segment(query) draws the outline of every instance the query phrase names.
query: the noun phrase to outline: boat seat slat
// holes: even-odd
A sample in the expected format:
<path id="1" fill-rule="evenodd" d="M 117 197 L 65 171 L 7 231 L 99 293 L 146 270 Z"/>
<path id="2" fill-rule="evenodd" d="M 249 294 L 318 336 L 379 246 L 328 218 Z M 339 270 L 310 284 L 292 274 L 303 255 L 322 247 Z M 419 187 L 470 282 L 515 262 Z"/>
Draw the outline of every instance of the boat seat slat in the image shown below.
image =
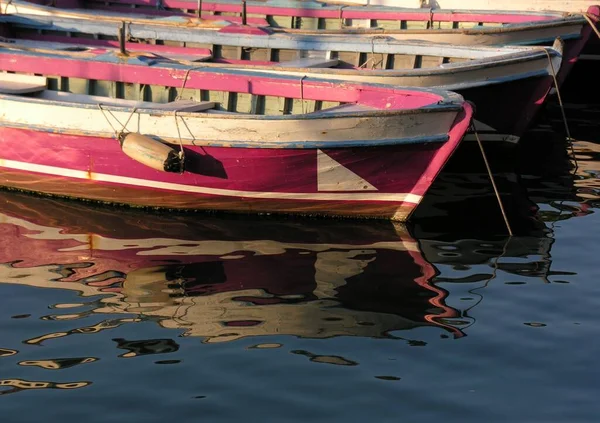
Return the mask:
<path id="1" fill-rule="evenodd" d="M 277 67 L 292 68 L 327 68 L 337 66 L 339 62 L 338 59 L 316 58 L 304 58 L 300 59 L 281 62 L 276 65 Z"/>
<path id="2" fill-rule="evenodd" d="M 142 109 L 148 109 L 166 111 L 193 112 L 199 112 L 214 108 L 217 103 L 209 101 L 177 100 L 166 103 L 161 103 L 142 101 L 129 100 L 99 96 L 94 96 L 47 90 L 40 94 L 39 97 L 49 100 L 71 102 L 77 102 L 87 104 L 100 104 L 104 106 L 112 106 Z"/>
<path id="3" fill-rule="evenodd" d="M 208 55 L 191 55 L 171 53 L 163 53 L 159 54 L 171 60 L 176 61 L 202 62 L 205 62 L 213 60 L 212 54 Z"/>
<path id="4" fill-rule="evenodd" d="M 328 114 L 326 115 L 333 114 L 343 112 L 360 112 L 377 110 L 378 109 L 367 106 L 359 104 L 351 103 L 353 104 L 345 104 L 310 113 L 310 115 L 319 115 Z"/>
<path id="5" fill-rule="evenodd" d="M 165 110 L 170 111 L 193 112 L 197 112 L 206 110 L 214 108 L 216 104 L 215 102 L 206 101 L 198 102 L 191 100 L 177 100 L 172 102 L 166 103 L 159 103 L 143 102 L 143 106 L 138 106 L 138 108 L 143 108 Z"/>
<path id="6" fill-rule="evenodd" d="M 47 81 L 46 77 L 17 74 L 0 73 L 0 94 L 26 94 L 39 92 L 45 90 L 47 87 Z"/>

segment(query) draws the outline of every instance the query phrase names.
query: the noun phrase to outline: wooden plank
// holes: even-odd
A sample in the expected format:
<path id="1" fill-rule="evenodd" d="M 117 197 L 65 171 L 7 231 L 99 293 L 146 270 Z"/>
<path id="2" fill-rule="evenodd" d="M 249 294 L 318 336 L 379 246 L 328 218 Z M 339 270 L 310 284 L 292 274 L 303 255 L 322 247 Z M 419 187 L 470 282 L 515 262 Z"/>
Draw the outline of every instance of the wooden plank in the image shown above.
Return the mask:
<path id="1" fill-rule="evenodd" d="M 0 73 L 0 93 L 5 94 L 23 94 L 39 92 L 45 90 L 47 87 L 47 78 L 45 77 L 18 74 Z"/>
<path id="2" fill-rule="evenodd" d="M 107 106 L 113 106 L 143 109 L 149 109 L 167 111 L 196 112 L 207 110 L 215 107 L 215 102 L 206 101 L 198 102 L 191 100 L 178 100 L 166 103 L 160 103 L 113 98 L 98 96 L 93 96 L 55 91 L 48 91 L 43 92 L 40 98 L 56 101 L 74 102 L 85 104 L 101 104 Z"/>
<path id="3" fill-rule="evenodd" d="M 317 111 L 310 113 L 312 115 L 329 115 L 344 112 L 363 112 L 367 111 L 378 110 L 377 109 L 363 105 L 351 103 L 340 105 Z"/>
<path id="4" fill-rule="evenodd" d="M 332 67 L 337 66 L 339 62 L 337 59 L 315 58 L 302 58 L 302 59 L 280 62 L 276 65 L 277 67 L 292 68 L 328 68 Z"/>
<path id="5" fill-rule="evenodd" d="M 204 62 L 213 60 L 213 55 L 193 55 L 178 53 L 158 53 L 153 55 L 158 59 L 165 58 L 173 61 L 196 62 Z"/>

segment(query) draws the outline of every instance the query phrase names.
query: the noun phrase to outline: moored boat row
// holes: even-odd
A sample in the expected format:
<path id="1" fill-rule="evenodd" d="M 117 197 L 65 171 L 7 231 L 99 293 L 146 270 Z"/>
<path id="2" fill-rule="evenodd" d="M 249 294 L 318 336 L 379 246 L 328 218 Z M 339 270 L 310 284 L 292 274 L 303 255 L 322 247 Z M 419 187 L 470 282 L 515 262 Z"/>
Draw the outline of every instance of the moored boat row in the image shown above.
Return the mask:
<path id="1" fill-rule="evenodd" d="M 203 2 L 200 14 L 195 2 L 162 0 L 159 4 L 122 0 L 107 3 L 91 1 L 55 1 L 51 7 L 19 0 L 1 1 L 0 23 L 0 181 L 3 186 L 49 194 L 139 206 L 233 211 L 408 219 L 472 124 L 474 103 L 477 109 L 474 125 L 483 141 L 518 141 L 556 82 L 559 89 L 593 32 L 589 20 L 600 12 L 592 5 L 587 16 L 549 12 L 478 12 L 341 6 L 312 2 Z"/>

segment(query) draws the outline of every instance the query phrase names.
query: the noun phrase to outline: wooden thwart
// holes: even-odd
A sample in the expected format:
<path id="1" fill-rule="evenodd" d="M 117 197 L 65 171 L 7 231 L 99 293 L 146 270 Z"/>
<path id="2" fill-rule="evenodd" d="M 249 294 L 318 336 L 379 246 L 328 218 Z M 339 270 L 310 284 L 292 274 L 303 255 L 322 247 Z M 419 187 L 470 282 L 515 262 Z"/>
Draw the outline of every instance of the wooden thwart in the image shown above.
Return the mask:
<path id="1" fill-rule="evenodd" d="M 142 109 L 149 109 L 166 111 L 197 112 L 203 111 L 214 108 L 217 103 L 209 101 L 177 100 L 166 103 L 160 103 L 141 101 L 128 100 L 98 96 L 93 96 L 48 90 L 42 93 L 39 97 L 49 100 L 81 103 L 86 104 L 100 104 L 104 106 L 112 106 Z"/>
<path id="2" fill-rule="evenodd" d="M 363 112 L 367 111 L 378 110 L 377 109 L 363 105 L 357 104 L 345 104 L 314 112 L 309 114 L 313 115 L 317 114 L 321 115 L 326 113 L 328 115 L 343 112 Z"/>
<path id="3" fill-rule="evenodd" d="M 314 58 L 304 58 L 300 59 L 281 62 L 274 66 L 280 67 L 289 68 L 328 68 L 332 67 L 337 66 L 339 62 L 338 59 Z"/>
<path id="4" fill-rule="evenodd" d="M 26 94 L 39 92 L 45 90 L 47 87 L 47 81 L 46 77 L 17 74 L 0 73 L 0 94 Z"/>

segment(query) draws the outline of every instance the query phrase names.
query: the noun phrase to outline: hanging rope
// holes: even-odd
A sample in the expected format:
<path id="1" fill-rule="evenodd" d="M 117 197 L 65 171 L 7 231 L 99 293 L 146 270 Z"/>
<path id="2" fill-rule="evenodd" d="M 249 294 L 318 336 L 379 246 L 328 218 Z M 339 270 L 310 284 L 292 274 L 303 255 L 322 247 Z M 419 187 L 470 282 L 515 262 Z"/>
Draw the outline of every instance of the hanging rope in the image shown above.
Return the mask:
<path id="1" fill-rule="evenodd" d="M 596 26 L 596 24 L 594 22 L 595 19 L 597 22 L 598 18 L 597 17 L 586 12 L 587 13 L 583 13 L 582 15 L 587 21 L 591 27 L 598 37 L 599 39 L 600 37 L 600 32 Z"/>
<path id="2" fill-rule="evenodd" d="M 8 14 L 8 7 L 12 4 L 12 0 L 8 0 L 6 3 L 6 5 L 4 9 L 4 11 L 3 13 L 0 9 L 0 14 Z M 1 6 L 1 3 L 0 5 Z M 1 7 L 0 8 L 1 10 Z"/>
<path id="3" fill-rule="evenodd" d="M 121 124 L 121 123 L 112 112 L 103 109 L 103 105 L 100 103 L 98 103 L 98 107 L 101 112 L 106 120 L 113 131 L 116 139 L 120 141 L 122 136 L 126 132 L 126 128 L 134 114 L 136 113 L 138 107 L 134 107 L 127 120 L 125 124 Z M 121 125 L 121 130 L 119 131 L 114 127 L 107 115 L 106 112 L 110 113 L 113 119 L 116 120 L 119 125 Z"/>
<path id="4" fill-rule="evenodd" d="M 339 7 L 339 21 L 340 29 L 344 29 L 345 27 L 345 25 L 343 21 L 343 9 L 347 6 L 343 5 Z"/>
<path id="5" fill-rule="evenodd" d="M 489 164 L 482 143 L 480 139 L 474 123 L 472 121 L 471 125 L 471 129 L 473 132 L 480 149 L 492 186 L 498 202 L 500 209 L 502 215 L 509 234 L 510 236 L 514 236 L 509 222 L 498 190 Z"/>
<path id="6" fill-rule="evenodd" d="M 576 141 L 571 136 L 570 130 L 568 124 L 565 110 L 557 78 L 557 74 L 553 64 L 552 59 L 549 52 L 547 48 L 541 47 L 540 49 L 546 54 L 550 67 L 553 80 L 554 87 L 555 87 L 559 104 L 563 121 L 568 142 L 575 168 L 574 167 L 574 172 L 576 172 L 578 168 L 578 164 L 575 153 L 573 145 L 573 141 Z"/>
<path id="7" fill-rule="evenodd" d="M 177 111 L 174 111 L 174 115 L 178 137 L 180 148 L 179 156 L 180 164 L 180 173 L 183 173 L 185 160 L 185 154 L 182 140 L 178 121 L 178 117 L 177 112 L 178 114 L 179 110 L 175 110 Z M 183 121 L 183 117 L 181 117 L 182 119 Z"/>
<path id="8" fill-rule="evenodd" d="M 182 99 L 183 90 L 185 89 L 190 72 L 194 70 L 204 69 L 205 68 L 201 66 L 197 66 L 197 67 L 188 68 L 186 71 L 180 91 L 181 91 L 179 95 L 174 100 L 178 100 Z"/>
<path id="9" fill-rule="evenodd" d="M 302 114 L 305 114 L 305 110 L 304 93 L 304 88 L 303 83 L 304 79 L 308 76 L 304 75 L 300 80 L 300 86 L 301 102 Z"/>
<path id="10" fill-rule="evenodd" d="M 381 57 L 379 62 L 375 63 L 374 59 L 375 51 L 375 40 L 378 39 L 387 39 L 387 37 L 385 36 L 376 36 L 371 38 L 371 50 L 373 62 L 372 69 L 375 69 L 378 65 L 383 63 L 384 59 L 384 54 L 380 52 Z M 383 64 L 382 66 L 382 70 L 384 68 Z"/>

